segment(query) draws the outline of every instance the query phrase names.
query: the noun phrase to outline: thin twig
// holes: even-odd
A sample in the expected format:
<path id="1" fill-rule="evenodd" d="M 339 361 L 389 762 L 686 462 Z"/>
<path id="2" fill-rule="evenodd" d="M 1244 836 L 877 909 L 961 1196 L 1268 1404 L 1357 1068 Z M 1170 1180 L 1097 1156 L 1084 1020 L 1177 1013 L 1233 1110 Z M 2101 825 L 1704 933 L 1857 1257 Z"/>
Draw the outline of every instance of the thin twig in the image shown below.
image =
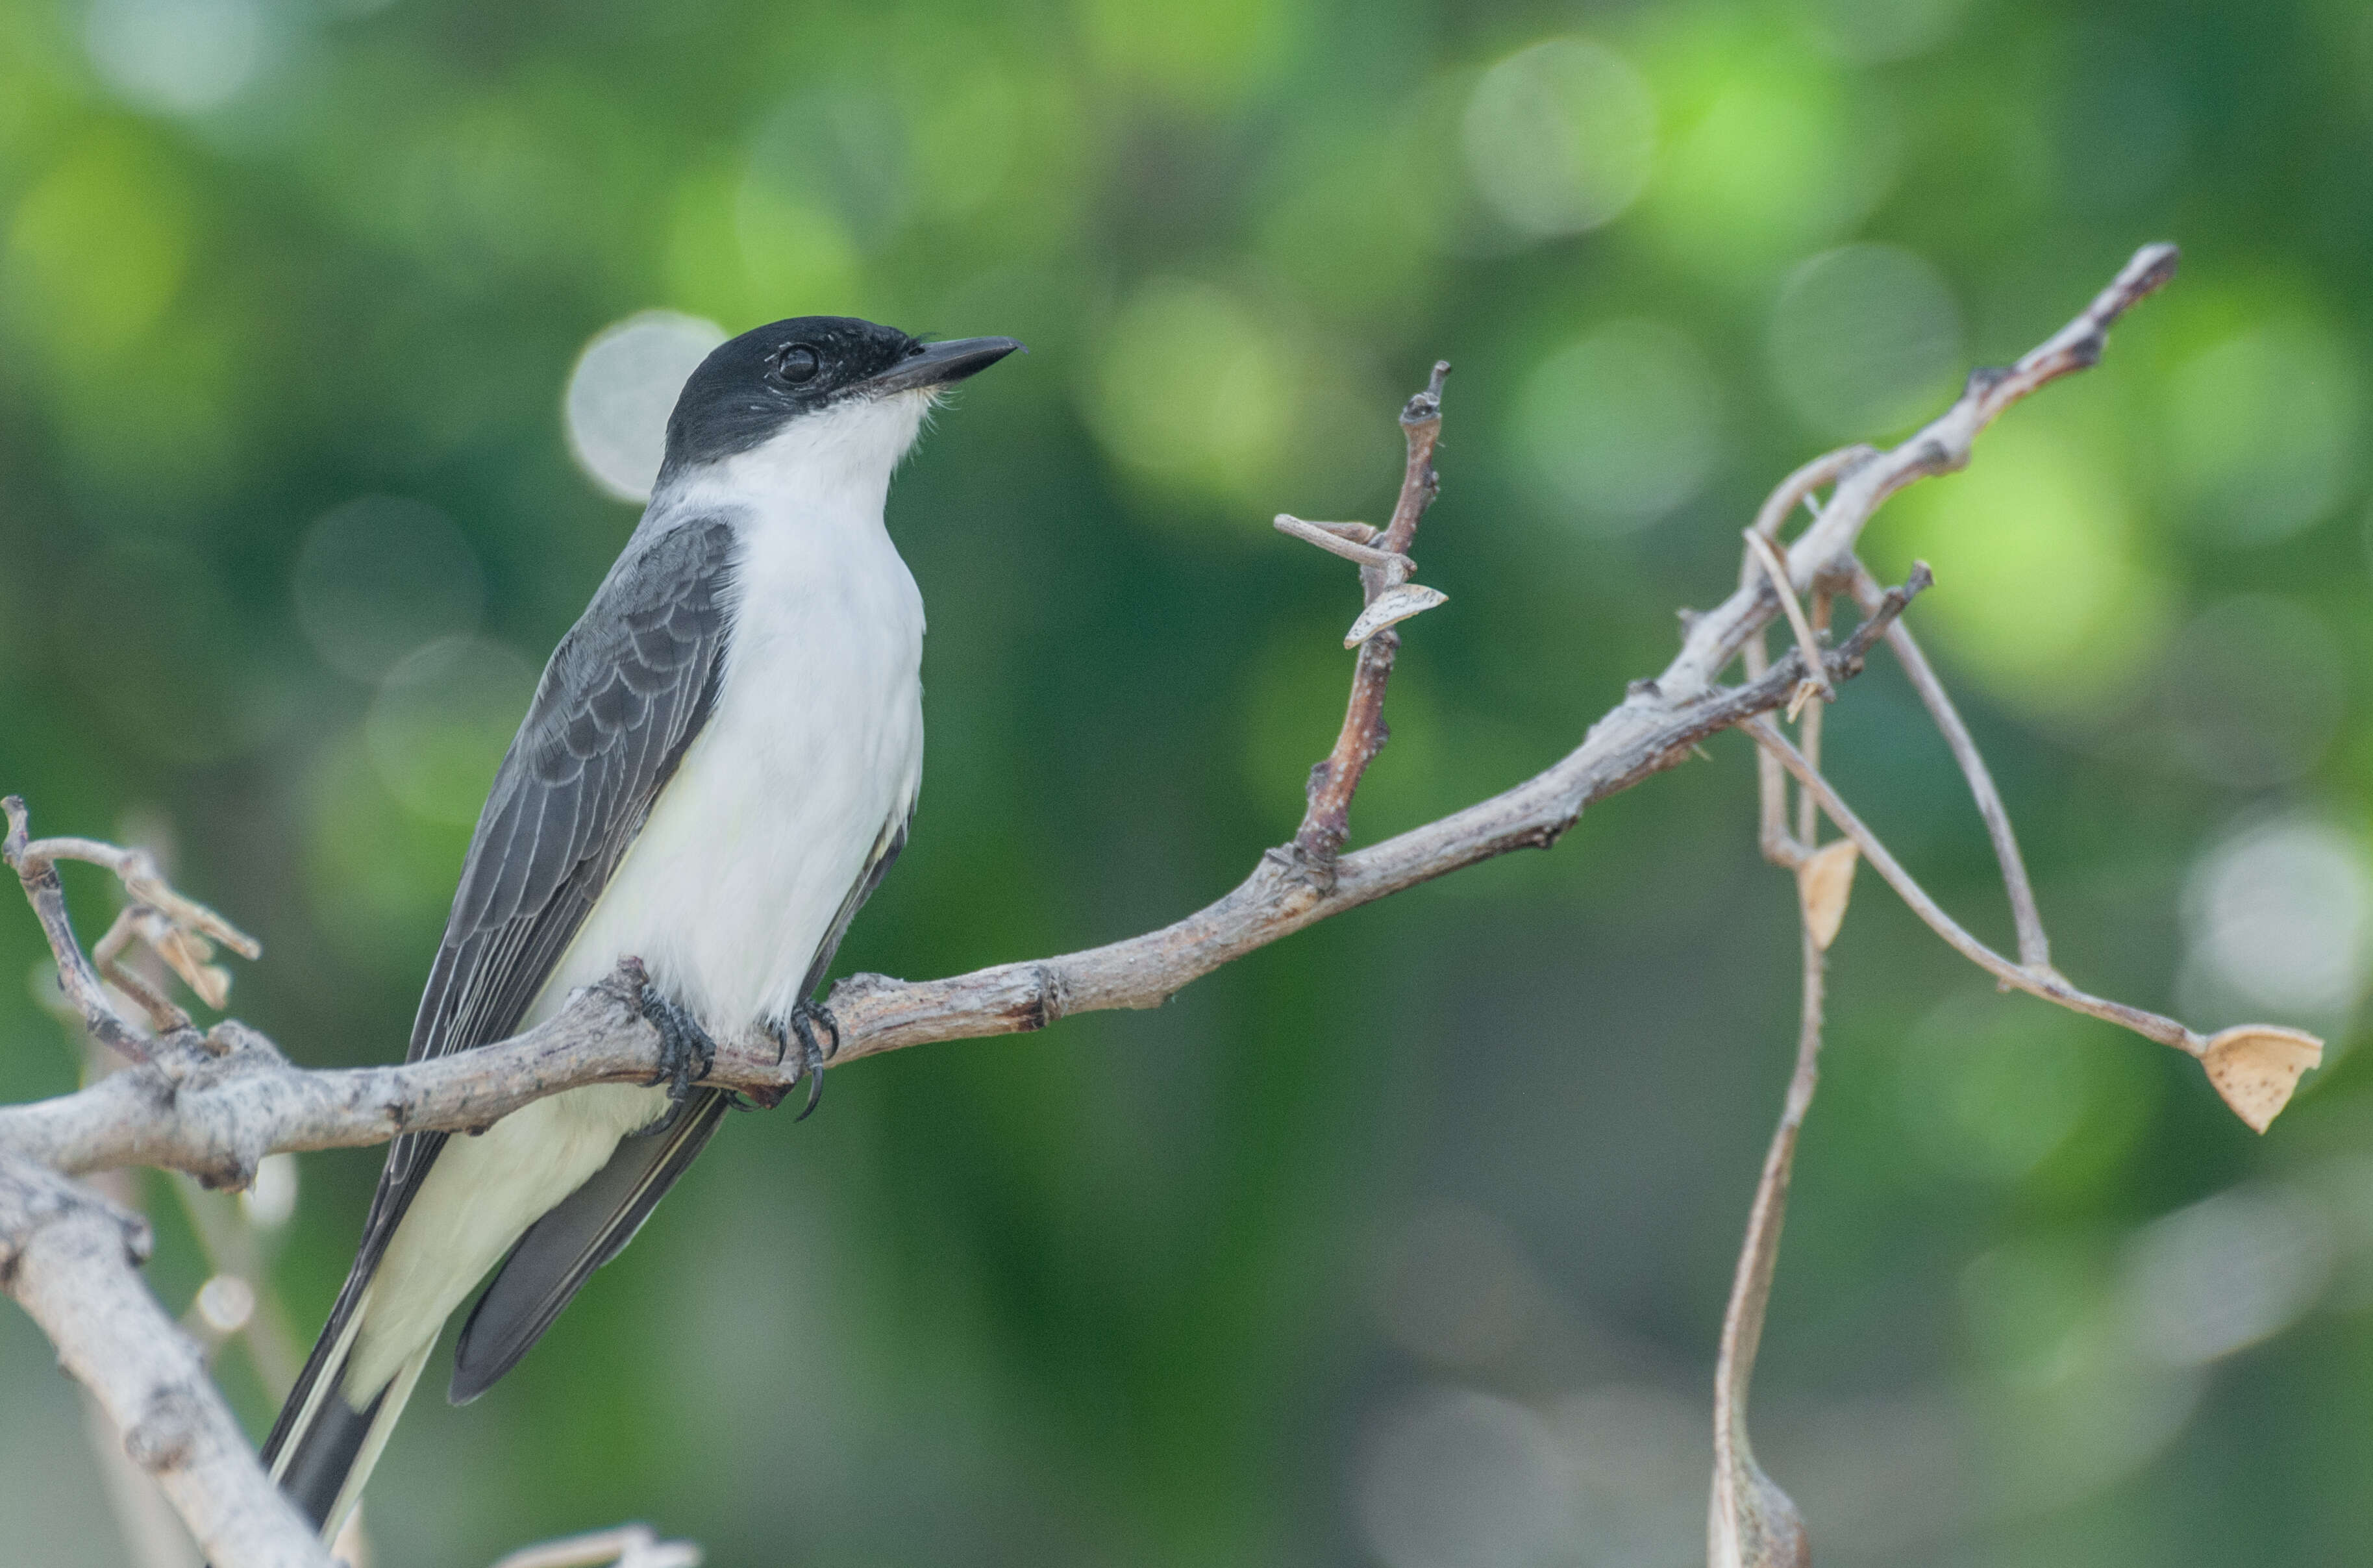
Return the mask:
<path id="1" fill-rule="evenodd" d="M 1308 779 L 1306 811 L 1293 840 L 1299 872 L 1323 888 L 1331 888 L 1336 877 L 1336 860 L 1349 836 L 1349 809 L 1364 771 L 1389 735 L 1382 718 L 1383 701 L 1399 644 L 1398 634 L 1387 628 L 1362 641 L 1345 718 L 1330 755 L 1313 767 Z M 1442 425 L 1441 392 L 1450 366 L 1437 361 L 1425 390 L 1410 398 L 1399 416 L 1408 448 L 1403 482 L 1390 523 L 1374 543 L 1379 553 L 1406 560 L 1420 520 L 1440 487 L 1432 459 Z M 1390 566 L 1362 573 L 1365 599 L 1372 603 L 1380 592 L 1403 581 L 1405 568 Z"/>
<path id="2" fill-rule="evenodd" d="M 1766 497 L 1752 525 L 1753 532 L 1766 539 L 1776 540 L 1779 529 L 1797 505 L 1807 503 L 1815 492 L 1836 480 L 1849 470 L 1879 455 L 1876 449 L 1865 444 L 1856 444 L 1827 452 L 1806 462 L 1782 480 Z M 1743 563 L 1741 587 L 1752 587 L 1753 568 Z"/>
<path id="3" fill-rule="evenodd" d="M 1923 921 L 1958 951 L 2007 985 L 2078 1012 L 2111 1023 L 2195 1057 L 2204 1055 L 2209 1040 L 2175 1020 L 2078 990 L 2052 968 L 2027 969 L 1993 951 L 1953 920 L 1899 863 L 1827 781 L 1766 718 L 1757 716 L 1737 726 L 1777 757 L 1797 783 L 1818 801 L 1825 815 L 1857 844 L 1863 855 Z"/>
<path id="4" fill-rule="evenodd" d="M 1908 628 L 1899 623 L 1889 627 L 1887 643 L 1950 748 L 1964 775 L 1992 842 L 2015 921 L 2021 965 L 2030 969 L 2047 969 L 2051 963 L 2049 940 L 2009 816 L 1989 768 L 1953 701 Z M 1866 613 L 1884 591 L 1875 578 L 1858 563 L 1853 582 L 1853 593 Z M 1776 767 L 1778 763 L 1767 758 L 1765 764 Z"/>
<path id="5" fill-rule="evenodd" d="M 55 837 L 29 842 L 21 851 L 47 861 L 71 860 L 99 866 L 116 875 L 134 901 L 152 907 L 178 925 L 222 942 L 251 961 L 262 957 L 262 946 L 214 910 L 181 895 L 169 884 L 150 850 L 137 847 L 124 847 L 77 837 Z"/>
<path id="6" fill-rule="evenodd" d="M 28 837 L 28 813 L 21 799 L 12 795 L 0 800 L 7 825 L 5 840 L 0 840 L 0 859 L 17 872 L 53 954 L 63 993 L 93 1037 L 128 1060 L 147 1060 L 152 1046 L 151 1038 L 121 1012 L 76 939 L 68 919 L 54 856 L 44 849 L 61 841 L 48 840 L 38 848 Z"/>
<path id="7" fill-rule="evenodd" d="M 1309 543 L 1327 552 L 1366 567 L 1397 572 L 1401 581 L 1415 569 L 1413 561 L 1407 556 L 1375 548 L 1339 532 L 1348 525 L 1312 522 L 1281 513 L 1273 519 L 1273 525 L 1279 532 Z"/>
<path id="8" fill-rule="evenodd" d="M 17 872 L 40 921 L 56 964 L 62 990 L 94 1038 L 131 1061 L 146 1060 L 160 1039 L 183 1039 L 193 1032 L 189 1015 L 116 962 L 131 937 L 140 936 L 210 1000 L 217 1003 L 227 978 L 205 964 L 205 941 L 216 941 L 251 959 L 261 956 L 261 946 L 216 913 L 171 889 L 149 852 L 79 837 L 29 838 L 28 812 L 20 797 L 9 796 L 0 802 L 7 825 L 0 858 Z M 85 955 L 67 921 L 57 862 L 67 859 L 101 866 L 116 875 L 134 904 L 100 944 L 99 966 Z M 113 980 L 157 1024 L 156 1039 L 133 1023 L 107 993 L 106 981 Z"/>
<path id="9" fill-rule="evenodd" d="M 1787 778 L 1778 761 L 1759 748 L 1756 755 L 1759 810 L 1758 847 L 1764 859 L 1774 864 L 1793 868 L 1801 863 L 1806 851 L 1789 832 L 1786 817 Z M 1742 650 L 1744 671 L 1750 683 L 1765 677 L 1770 664 L 1765 632 L 1759 628 L 1747 642 Z"/>
<path id="10" fill-rule="evenodd" d="M 1818 670 L 1820 643 L 1789 579 L 1787 566 L 1770 539 L 1750 527 L 1744 534 L 1749 553 L 1764 568 L 1765 579 L 1777 594 L 1782 608 L 1794 634 L 1808 668 Z M 1789 717 L 1793 720 L 1808 695 L 1820 696 L 1824 701 L 1835 700 L 1835 692 L 1817 676 L 1810 676 L 1805 688 L 1791 700 Z"/>
<path id="11" fill-rule="evenodd" d="M 151 1031 L 161 1034 L 191 1028 L 190 1015 L 123 961 L 134 942 L 144 940 L 146 923 L 161 920 L 155 911 L 140 906 L 125 906 L 109 930 L 91 949 L 91 958 L 102 979 L 134 1002 L 146 1015 Z"/>
<path id="12" fill-rule="evenodd" d="M 1813 688 L 1808 682 L 1791 701 L 1789 715 L 1795 718 L 1801 707 L 1796 743 L 1811 766 L 1818 769 L 1820 763 L 1825 701 L 1805 702 L 1805 694 Z M 1818 817 L 1813 801 L 1800 790 L 1795 837 L 1808 855 L 1818 848 Z M 1807 618 L 1818 646 L 1829 630 L 1831 617 L 1832 596 L 1825 586 L 1817 586 Z M 1901 625 L 1900 619 L 1891 620 L 1889 629 Z"/>
<path id="13" fill-rule="evenodd" d="M 1806 918 L 1802 922 L 1802 985 L 1797 1053 L 1780 1121 L 1767 1151 L 1723 1323 L 1715 1380 L 1713 1421 L 1715 1458 L 1709 1516 L 1709 1568 L 1796 1568 L 1810 1562 L 1809 1541 L 1800 1514 L 1787 1495 L 1763 1472 L 1753 1455 L 1748 1426 L 1748 1396 L 1777 1261 L 1796 1143 L 1817 1088 L 1823 1021 L 1825 954 Z"/>

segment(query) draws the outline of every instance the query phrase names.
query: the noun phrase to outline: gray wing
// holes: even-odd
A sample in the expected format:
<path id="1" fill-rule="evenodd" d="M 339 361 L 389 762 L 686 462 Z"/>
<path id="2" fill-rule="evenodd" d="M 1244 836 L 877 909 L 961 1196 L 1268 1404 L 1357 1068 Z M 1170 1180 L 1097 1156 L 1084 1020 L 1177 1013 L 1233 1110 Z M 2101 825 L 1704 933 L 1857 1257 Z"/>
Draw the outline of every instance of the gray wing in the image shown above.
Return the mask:
<path id="1" fill-rule="evenodd" d="M 582 923 L 714 704 L 728 618 L 734 529 L 724 517 L 697 516 L 637 533 L 547 664 L 529 713 L 503 761 L 474 833 L 449 921 L 414 1026 L 407 1060 L 448 1055 L 509 1036 Z M 284 1426 L 316 1377 L 447 1135 L 423 1132 L 396 1139 L 376 1190 L 355 1266 L 282 1419 Z"/>

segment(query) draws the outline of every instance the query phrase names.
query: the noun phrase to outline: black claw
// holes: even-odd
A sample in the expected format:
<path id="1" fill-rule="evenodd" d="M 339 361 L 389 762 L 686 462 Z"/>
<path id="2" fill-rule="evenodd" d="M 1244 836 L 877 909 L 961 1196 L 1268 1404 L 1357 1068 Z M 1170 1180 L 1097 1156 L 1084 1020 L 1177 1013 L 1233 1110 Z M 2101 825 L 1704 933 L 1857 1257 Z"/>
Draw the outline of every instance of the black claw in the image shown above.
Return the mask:
<path id="1" fill-rule="evenodd" d="M 806 1104 L 794 1120 L 796 1124 L 812 1114 L 820 1101 L 823 1067 L 836 1053 L 841 1043 L 839 1026 L 829 1010 L 804 999 L 794 1006 L 789 1020 L 789 1028 L 798 1037 L 801 1049 L 801 1074 L 809 1084 Z M 832 1041 L 828 1048 L 818 1043 L 817 1029 L 819 1023 Z"/>
<path id="2" fill-rule="evenodd" d="M 660 1066 L 649 1082 L 654 1086 L 663 1082 L 669 1085 L 670 1105 L 679 1105 L 688 1098 L 695 1085 L 713 1070 L 716 1059 L 716 1044 L 689 1012 L 646 983 L 640 997 L 641 1013 L 656 1026 L 662 1041 Z"/>

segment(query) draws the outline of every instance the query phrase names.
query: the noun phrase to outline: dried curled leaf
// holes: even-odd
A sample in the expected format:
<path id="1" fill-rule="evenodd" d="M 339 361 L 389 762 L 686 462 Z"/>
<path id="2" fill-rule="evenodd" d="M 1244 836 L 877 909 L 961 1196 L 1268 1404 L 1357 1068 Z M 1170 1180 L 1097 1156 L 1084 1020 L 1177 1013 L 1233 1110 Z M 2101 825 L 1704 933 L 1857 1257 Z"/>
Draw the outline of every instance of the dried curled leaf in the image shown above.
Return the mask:
<path id="1" fill-rule="evenodd" d="M 1846 910 L 1860 852 L 1852 839 L 1839 839 L 1820 847 L 1799 864 L 1796 873 L 1803 918 L 1817 947 L 1825 952 L 1835 939 Z"/>
<path id="2" fill-rule="evenodd" d="M 1366 606 L 1344 638 L 1345 649 L 1356 648 L 1381 630 L 1445 603 L 1446 595 L 1435 589 L 1416 584 L 1401 584 L 1386 589 Z"/>
<path id="3" fill-rule="evenodd" d="M 205 938 L 177 927 L 168 926 L 152 937 L 151 946 L 210 1008 L 219 1010 L 227 1004 L 231 977 L 225 968 L 210 962 L 215 948 Z"/>
<path id="4" fill-rule="evenodd" d="M 2256 1131 L 2263 1133 L 2290 1100 L 2302 1073 L 2322 1064 L 2323 1041 L 2303 1031 L 2273 1025 L 2251 1024 L 2225 1029 L 2211 1038 L 2201 1059 L 2208 1078 L 2230 1108 Z"/>
<path id="5" fill-rule="evenodd" d="M 210 908 L 182 895 L 163 880 L 144 852 L 134 852 L 137 857 L 121 875 L 126 891 L 135 902 L 156 909 L 177 926 L 208 937 L 251 961 L 262 957 L 261 944 Z"/>

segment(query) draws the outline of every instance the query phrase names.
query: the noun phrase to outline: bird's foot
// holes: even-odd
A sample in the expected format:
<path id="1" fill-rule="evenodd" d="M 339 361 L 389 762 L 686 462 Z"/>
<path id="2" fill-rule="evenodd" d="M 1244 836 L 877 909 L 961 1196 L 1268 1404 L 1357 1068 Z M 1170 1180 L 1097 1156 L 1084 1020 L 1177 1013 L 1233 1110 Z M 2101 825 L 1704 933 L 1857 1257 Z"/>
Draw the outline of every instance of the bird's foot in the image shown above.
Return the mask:
<path id="1" fill-rule="evenodd" d="M 801 1061 L 800 1078 L 806 1081 L 808 1087 L 807 1101 L 794 1121 L 804 1120 L 818 1106 L 821 1092 L 821 1074 L 824 1064 L 837 1053 L 841 1042 L 840 1028 L 830 1009 L 802 998 L 792 1009 L 788 1020 L 769 1022 L 767 1031 L 778 1046 L 778 1061 L 788 1056 L 796 1039 Z M 819 1031 L 829 1037 L 829 1046 L 820 1043 Z"/>
<path id="2" fill-rule="evenodd" d="M 717 1046 L 687 1009 L 662 995 L 647 982 L 640 995 L 641 1013 L 658 1028 L 661 1041 L 660 1063 L 649 1084 L 668 1083 L 670 1106 L 680 1105 L 689 1097 L 695 1085 L 715 1067 Z"/>

